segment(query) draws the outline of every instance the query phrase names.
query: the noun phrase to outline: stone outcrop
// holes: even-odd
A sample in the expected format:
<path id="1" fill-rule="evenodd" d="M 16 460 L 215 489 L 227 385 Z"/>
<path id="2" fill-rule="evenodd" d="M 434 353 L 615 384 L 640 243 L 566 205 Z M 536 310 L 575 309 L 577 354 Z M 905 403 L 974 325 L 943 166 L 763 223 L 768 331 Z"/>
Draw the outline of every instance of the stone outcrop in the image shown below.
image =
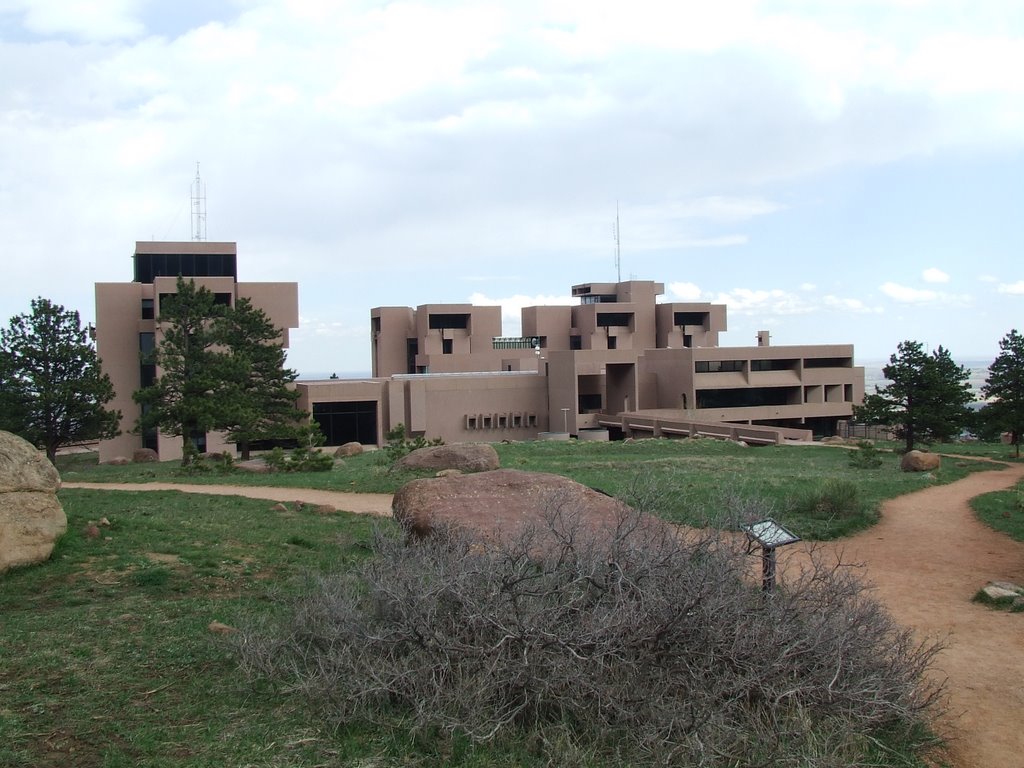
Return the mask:
<path id="1" fill-rule="evenodd" d="M 623 502 L 558 475 L 514 470 L 497 470 L 484 473 L 417 479 L 405 484 L 394 496 L 392 508 L 396 520 L 417 536 L 428 536 L 438 525 L 453 524 L 495 538 L 512 538 L 532 527 L 544 536 L 551 515 L 560 514 L 567 520 L 577 520 L 580 528 L 598 537 L 609 535 L 624 519 L 639 515 Z M 652 516 L 640 515 L 641 527 L 654 531 L 665 530 L 666 524 Z"/>
<path id="2" fill-rule="evenodd" d="M 67 530 L 67 518 L 56 496 L 61 480 L 52 464 L 28 442 L 12 434 L 0 431 L 0 572 L 19 566 L 32 564 L 48 559 L 57 540 Z"/>
<path id="3" fill-rule="evenodd" d="M 912 450 L 902 455 L 900 463 L 900 467 L 903 472 L 922 472 L 933 471 L 939 469 L 941 462 L 940 456 L 937 454 L 929 453 L 916 450 Z"/>
<path id="4" fill-rule="evenodd" d="M 358 442 L 348 442 L 338 447 L 334 453 L 335 458 L 346 458 L 362 454 L 364 451 L 362 444 Z"/>
<path id="5" fill-rule="evenodd" d="M 134 451 L 132 459 L 133 463 L 151 463 L 158 462 L 159 458 L 157 453 L 155 450 L 147 448 L 141 448 Z"/>
<path id="6" fill-rule="evenodd" d="M 401 469 L 430 470 L 458 469 L 464 472 L 480 472 L 497 470 L 500 465 L 498 454 L 491 445 L 484 443 L 457 443 L 448 445 L 430 446 L 415 450 L 398 460 L 394 466 Z"/>

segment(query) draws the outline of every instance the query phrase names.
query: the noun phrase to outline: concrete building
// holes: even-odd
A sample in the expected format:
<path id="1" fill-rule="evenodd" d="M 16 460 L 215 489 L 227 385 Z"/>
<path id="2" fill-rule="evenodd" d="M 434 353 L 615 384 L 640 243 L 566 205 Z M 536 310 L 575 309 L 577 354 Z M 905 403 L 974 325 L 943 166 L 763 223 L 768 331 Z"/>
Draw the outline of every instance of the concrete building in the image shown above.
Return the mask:
<path id="1" fill-rule="evenodd" d="M 209 289 L 221 303 L 232 305 L 240 298 L 247 297 L 255 307 L 262 309 L 281 330 L 283 343 L 287 346 L 289 328 L 298 328 L 298 296 L 296 283 L 244 283 L 237 280 L 237 248 L 234 242 L 137 242 L 133 256 L 134 278 L 131 283 L 97 283 L 95 287 L 96 305 L 96 348 L 104 369 L 114 385 L 115 399 L 110 405 L 122 412 L 121 436 L 99 443 L 100 462 L 119 456 L 131 457 L 135 449 L 145 447 L 156 449 L 162 460 L 181 458 L 181 438 L 163 435 L 155 431 L 139 436 L 132 432 L 141 408 L 132 399 L 133 392 L 151 383 L 160 373 L 158 368 L 144 362 L 146 356 L 161 339 L 159 309 L 162 296 L 175 293 L 178 276 L 194 279 L 196 285 Z M 220 451 L 226 447 L 221 434 L 194 435 L 197 446 L 202 450 Z"/>
<path id="2" fill-rule="evenodd" d="M 459 304 L 430 304 L 417 307 L 379 307 L 371 310 L 372 378 L 364 381 L 298 382 L 301 406 L 311 411 L 332 445 L 351 440 L 379 444 L 387 430 L 403 423 L 408 431 L 453 442 L 532 438 L 549 431 L 584 436 L 711 434 L 762 443 L 834 433 L 838 420 L 848 418 L 864 393 L 864 370 L 854 365 L 853 345 L 770 346 L 768 331 L 759 332 L 757 346 L 719 348 L 719 334 L 726 330 L 726 306 L 707 303 L 657 303 L 664 284 L 637 280 L 618 283 L 587 283 L 571 288 L 579 305 L 531 307 L 522 310 L 522 337 L 502 337 L 500 308 Z"/>
<path id="3" fill-rule="evenodd" d="M 528 307 L 522 310 L 522 337 L 503 337 L 500 308 L 447 303 L 371 309 L 372 376 L 364 380 L 297 381 L 298 407 L 310 412 L 332 446 L 351 441 L 380 446 L 387 432 L 402 423 L 409 434 L 443 438 L 446 442 L 520 440 L 558 432 L 596 440 L 634 435 L 714 435 L 764 443 L 835 433 L 838 420 L 849 418 L 864 394 L 864 368 L 855 366 L 853 345 L 771 346 L 765 330 L 750 347 L 719 347 L 719 335 L 727 329 L 726 306 L 707 303 L 657 303 L 665 287 L 654 281 L 634 280 L 617 283 L 585 283 L 572 287 L 576 305 Z M 97 284 L 97 350 L 118 394 L 112 406 L 122 410 L 124 435 L 100 444 L 101 461 L 147 446 L 156 449 L 163 460 L 180 457 L 180 439 L 157 434 L 130 434 L 140 411 L 130 395 L 160 373 L 140 357 L 160 341 L 159 298 L 175 290 L 177 276 L 190 277 L 229 304 L 246 295 L 282 329 L 284 344 L 298 323 L 296 283 L 238 283 L 235 243 L 201 243 L 137 242 L 133 283 Z M 195 436 L 198 446 L 207 450 L 223 450 L 222 435 Z"/>

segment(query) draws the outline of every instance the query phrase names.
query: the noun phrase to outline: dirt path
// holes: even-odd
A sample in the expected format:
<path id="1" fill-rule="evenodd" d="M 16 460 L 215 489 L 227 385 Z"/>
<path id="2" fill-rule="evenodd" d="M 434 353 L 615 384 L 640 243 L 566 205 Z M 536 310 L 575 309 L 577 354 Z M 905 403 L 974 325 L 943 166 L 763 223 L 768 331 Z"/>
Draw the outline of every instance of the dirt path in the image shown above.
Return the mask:
<path id="1" fill-rule="evenodd" d="M 883 504 L 881 522 L 865 532 L 832 545 L 845 561 L 865 563 L 865 576 L 897 621 L 925 636 L 944 639 L 948 647 L 939 654 L 933 675 L 948 682 L 950 712 L 938 728 L 950 741 L 950 756 L 956 768 L 1007 768 L 1024 765 L 1024 614 L 996 611 L 971 602 L 974 593 L 992 579 L 1024 583 L 1024 545 L 986 527 L 976 519 L 968 504 L 971 497 L 1011 487 L 1024 476 L 1024 466 L 1012 465 L 1005 470 L 974 473 L 959 481 L 899 497 Z"/>
<path id="2" fill-rule="evenodd" d="M 168 490 L 213 495 L 229 495 L 283 502 L 302 501 L 306 503 L 332 505 L 337 509 L 359 514 L 390 516 L 392 495 L 388 494 L 354 493 L 296 488 L 167 483 L 83 483 L 63 482 L 61 488 L 111 490 L 143 492 Z"/>
<path id="3" fill-rule="evenodd" d="M 1024 765 L 1024 620 L 1024 614 L 995 611 L 971 602 L 972 595 L 989 580 L 1024 582 L 1024 545 L 991 530 L 976 520 L 968 502 L 973 496 L 1011 487 L 1024 476 L 1024 465 L 1012 465 L 1005 470 L 975 473 L 960 481 L 903 496 L 883 504 L 881 523 L 857 536 L 829 545 L 847 562 L 865 563 L 865 576 L 897 621 L 924 635 L 944 639 L 948 647 L 939 655 L 934 676 L 948 680 L 950 715 L 938 726 L 949 741 L 954 768 L 1007 768 Z M 166 484 L 119 484 L 65 483 L 63 487 L 138 491 L 169 490 L 332 505 L 336 508 L 362 514 L 390 515 L 391 496 L 387 494 L 362 494 L 290 488 Z M 780 551 L 780 566 L 784 568 L 786 557 L 800 557 L 800 552 Z"/>

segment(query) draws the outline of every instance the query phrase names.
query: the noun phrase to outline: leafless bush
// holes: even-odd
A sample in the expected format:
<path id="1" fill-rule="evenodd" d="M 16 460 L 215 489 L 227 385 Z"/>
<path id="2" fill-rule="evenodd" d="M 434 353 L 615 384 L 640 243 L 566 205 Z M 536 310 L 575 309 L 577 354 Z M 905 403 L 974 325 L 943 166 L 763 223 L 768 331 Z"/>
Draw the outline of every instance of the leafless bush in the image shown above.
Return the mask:
<path id="1" fill-rule="evenodd" d="M 397 722 L 485 740 L 526 737 L 553 760 L 584 752 L 600 754 L 609 763 L 707 765 L 856 765 L 864 747 L 878 732 L 912 728 L 936 703 L 938 691 L 921 680 L 938 646 L 918 643 L 895 624 L 845 567 L 810 558 L 806 567 L 768 598 L 760 592 L 745 550 L 711 534 L 677 535 L 668 527 L 643 525 L 639 515 L 624 517 L 615 532 L 590 533 L 574 511 L 556 505 L 543 528 L 532 528 L 513 540 L 483 539 L 452 527 L 412 544 L 399 532 L 378 532 L 374 557 L 355 573 L 322 577 L 282 623 L 241 632 L 236 640 L 243 669 L 305 692 L 341 722 Z"/>

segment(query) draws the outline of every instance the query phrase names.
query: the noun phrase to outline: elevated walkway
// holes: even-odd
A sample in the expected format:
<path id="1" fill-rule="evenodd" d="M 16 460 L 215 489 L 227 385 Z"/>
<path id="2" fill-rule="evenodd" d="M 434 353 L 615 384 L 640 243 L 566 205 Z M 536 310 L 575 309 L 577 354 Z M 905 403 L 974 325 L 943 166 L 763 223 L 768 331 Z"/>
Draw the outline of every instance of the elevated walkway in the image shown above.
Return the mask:
<path id="1" fill-rule="evenodd" d="M 741 441 L 751 444 L 776 445 L 792 442 L 809 442 L 813 440 L 812 430 L 729 422 L 696 420 L 688 416 L 687 412 L 679 409 L 653 409 L 624 412 L 615 414 L 601 413 L 596 420 L 601 427 L 620 429 L 626 437 L 708 437 Z"/>

